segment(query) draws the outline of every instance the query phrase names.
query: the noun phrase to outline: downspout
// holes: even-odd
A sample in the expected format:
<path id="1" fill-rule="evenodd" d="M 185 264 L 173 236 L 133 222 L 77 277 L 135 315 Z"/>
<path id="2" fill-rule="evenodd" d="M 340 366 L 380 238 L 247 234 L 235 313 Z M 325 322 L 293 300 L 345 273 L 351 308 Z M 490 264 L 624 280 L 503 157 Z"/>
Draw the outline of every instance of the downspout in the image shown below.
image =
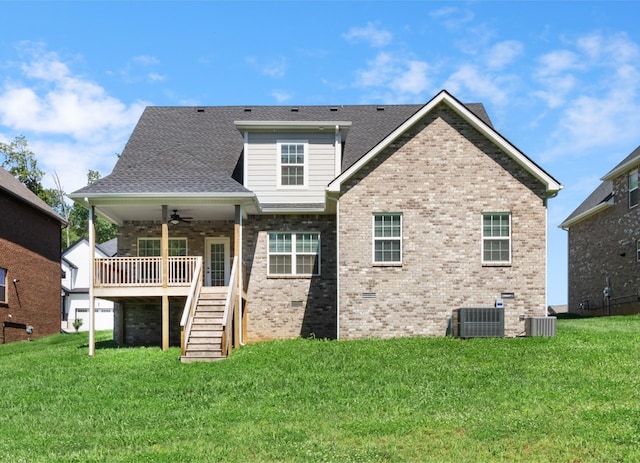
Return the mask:
<path id="1" fill-rule="evenodd" d="M 238 289 L 237 302 L 240 309 L 240 314 L 238 322 L 239 324 L 239 335 L 240 347 L 245 345 L 243 337 L 244 333 L 243 319 L 244 315 L 243 298 L 244 287 L 243 274 L 243 213 L 242 206 L 239 206 L 239 244 L 237 254 L 238 252 Z"/>
<path id="2" fill-rule="evenodd" d="M 336 339 L 338 340 L 340 337 L 340 291 L 340 238 L 339 232 L 340 228 L 339 226 L 340 222 L 339 205 L 339 198 L 334 198 L 327 194 L 327 200 L 335 201 L 336 205 Z"/>
<path id="3" fill-rule="evenodd" d="M 95 206 L 91 205 L 89 211 L 89 242 L 90 256 L 89 277 L 90 281 L 89 290 L 89 302 L 90 306 L 89 329 L 89 356 L 94 358 L 95 352 L 95 300 L 94 296 L 95 274 L 95 244 L 96 240 L 95 235 L 95 226 L 94 222 L 95 212 Z"/>

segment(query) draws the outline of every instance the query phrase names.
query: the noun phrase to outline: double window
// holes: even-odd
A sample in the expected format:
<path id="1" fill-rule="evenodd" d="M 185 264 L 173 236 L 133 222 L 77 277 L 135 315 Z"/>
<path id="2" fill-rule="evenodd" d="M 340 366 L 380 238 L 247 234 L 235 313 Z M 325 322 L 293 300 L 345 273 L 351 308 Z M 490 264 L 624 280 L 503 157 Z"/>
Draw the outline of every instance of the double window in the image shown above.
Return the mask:
<path id="1" fill-rule="evenodd" d="M 161 257 L 161 242 L 160 238 L 138 238 L 138 257 Z M 168 241 L 169 256 L 187 256 L 187 238 L 173 238 Z"/>
<path id="2" fill-rule="evenodd" d="M 305 142 L 280 142 L 277 144 L 279 153 L 278 166 L 278 184 L 282 187 L 302 187 L 307 185 L 307 154 L 308 144 Z"/>
<path id="3" fill-rule="evenodd" d="M 502 264 L 511 262 L 511 215 L 508 213 L 483 213 L 482 238 L 482 256 L 483 263 L 490 264 Z"/>
<path id="4" fill-rule="evenodd" d="M 298 275 L 311 276 L 320 274 L 320 234 L 316 232 L 273 232 L 268 234 L 268 273 L 271 275 Z"/>
<path id="5" fill-rule="evenodd" d="M 373 215 L 373 262 L 377 264 L 402 264 L 402 215 L 399 213 L 381 213 Z"/>
<path id="6" fill-rule="evenodd" d="M 7 286 L 6 282 L 7 270 L 3 268 L 0 267 L 0 303 L 6 303 L 7 301 L 7 292 L 6 288 Z"/>
<path id="7" fill-rule="evenodd" d="M 630 208 L 638 205 L 638 170 L 634 170 L 633 172 L 629 173 L 628 179 L 629 203 Z"/>

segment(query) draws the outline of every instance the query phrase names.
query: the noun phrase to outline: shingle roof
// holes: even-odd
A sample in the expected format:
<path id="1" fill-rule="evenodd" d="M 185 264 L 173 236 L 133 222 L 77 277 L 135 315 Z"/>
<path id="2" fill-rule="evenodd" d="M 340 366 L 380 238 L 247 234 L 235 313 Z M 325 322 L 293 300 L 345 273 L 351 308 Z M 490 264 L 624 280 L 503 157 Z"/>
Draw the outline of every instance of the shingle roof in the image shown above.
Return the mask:
<path id="1" fill-rule="evenodd" d="M 61 223 L 66 224 L 65 220 L 59 215 L 47 204 L 10 174 L 8 171 L 1 167 L 0 168 L 0 189 L 43 213 L 52 217 L 60 221 Z"/>
<path id="2" fill-rule="evenodd" d="M 613 182 L 609 180 L 602 182 L 566 219 L 562 222 L 561 226 L 564 227 L 576 218 L 599 205 L 609 200 L 613 192 Z"/>
<path id="3" fill-rule="evenodd" d="M 244 144 L 243 136 L 235 125 L 235 121 L 350 121 L 351 125 L 343 149 L 343 169 L 347 168 L 370 150 L 381 140 L 420 109 L 423 105 L 351 105 L 347 106 L 262 106 L 147 107 L 142 115 L 111 174 L 77 191 L 73 195 L 88 193 L 104 194 L 117 193 L 249 193 L 242 185 L 242 156 Z M 465 106 L 491 127 L 490 121 L 482 104 L 476 103 Z"/>
<path id="4" fill-rule="evenodd" d="M 605 175 L 602 182 L 561 224 L 562 227 L 572 223 L 572 221 L 588 211 L 605 202 L 609 201 L 613 192 L 613 178 L 623 173 L 626 168 L 640 163 L 640 147 L 639 146 L 613 168 L 610 172 Z"/>

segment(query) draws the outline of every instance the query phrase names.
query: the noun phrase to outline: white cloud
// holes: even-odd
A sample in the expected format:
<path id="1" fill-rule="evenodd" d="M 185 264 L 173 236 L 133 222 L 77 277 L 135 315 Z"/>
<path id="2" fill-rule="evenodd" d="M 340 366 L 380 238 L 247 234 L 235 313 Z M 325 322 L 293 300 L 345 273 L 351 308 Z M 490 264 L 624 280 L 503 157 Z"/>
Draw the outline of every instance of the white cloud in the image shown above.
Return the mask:
<path id="1" fill-rule="evenodd" d="M 458 29 L 464 26 L 474 19 L 474 15 L 472 11 L 466 9 L 454 7 L 444 7 L 430 12 L 430 16 L 434 19 L 441 21 L 448 29 Z"/>
<path id="2" fill-rule="evenodd" d="M 112 155 L 117 151 L 121 151 L 144 107 L 142 102 L 127 104 L 108 94 L 103 87 L 82 77 L 73 74 L 68 65 L 53 52 L 43 52 L 40 48 L 26 47 L 28 59 L 17 66 L 21 72 L 5 78 L 0 84 L 0 125 L 5 137 L 11 139 L 18 135 L 25 135 L 41 169 L 51 173 L 56 170 L 62 181 L 64 188 L 69 192 L 84 186 L 88 169 L 98 170 L 104 174 L 108 173 L 115 163 Z M 52 175 L 46 175 L 43 181 L 46 187 L 52 180 Z"/>
<path id="3" fill-rule="evenodd" d="M 487 55 L 487 64 L 490 69 L 501 69 L 508 65 L 512 64 L 516 58 L 522 54 L 524 46 L 520 42 L 513 40 L 505 41 L 496 44 L 491 47 Z"/>
<path id="4" fill-rule="evenodd" d="M 269 77 L 276 78 L 280 78 L 285 77 L 288 66 L 287 59 L 283 57 L 275 58 L 267 62 L 260 62 L 257 58 L 253 57 L 246 58 L 246 62 L 256 68 L 260 73 Z"/>
<path id="5" fill-rule="evenodd" d="M 483 71 L 473 64 L 463 64 L 450 76 L 444 86 L 454 94 L 467 94 L 462 89 L 467 89 L 477 98 L 483 101 L 488 101 L 496 105 L 501 106 L 505 105 L 508 101 L 508 76 L 501 77 L 497 77 Z"/>
<path id="6" fill-rule="evenodd" d="M 369 22 L 366 27 L 354 27 L 342 36 L 347 40 L 353 42 L 363 41 L 374 47 L 382 47 L 387 45 L 392 41 L 393 37 L 391 33 L 385 30 L 377 28 L 375 24 Z"/>
<path id="7" fill-rule="evenodd" d="M 560 109 L 554 130 L 550 135 L 551 146 L 545 155 L 546 159 L 565 156 L 579 157 L 592 154 L 605 148 L 616 150 L 623 146 L 631 146 L 637 139 L 637 128 L 640 124 L 640 100 L 637 93 L 640 88 L 640 67 L 638 63 L 640 47 L 623 34 L 606 35 L 590 34 L 579 38 L 563 50 L 559 50 L 543 55 L 539 61 L 540 66 L 534 76 L 542 84 L 542 88 L 533 94 L 544 100 L 549 107 Z"/>
<path id="8" fill-rule="evenodd" d="M 275 100 L 279 103 L 283 103 L 290 100 L 292 98 L 292 94 L 288 92 L 280 90 L 275 90 L 271 93 Z"/>
<path id="9" fill-rule="evenodd" d="M 397 56 L 386 52 L 381 52 L 374 59 L 367 62 L 367 69 L 358 71 L 356 86 L 372 88 L 378 95 L 383 94 L 384 102 L 391 103 L 414 102 L 422 98 L 424 93 L 428 91 L 430 86 L 430 80 L 428 76 L 429 66 L 426 62 Z"/>

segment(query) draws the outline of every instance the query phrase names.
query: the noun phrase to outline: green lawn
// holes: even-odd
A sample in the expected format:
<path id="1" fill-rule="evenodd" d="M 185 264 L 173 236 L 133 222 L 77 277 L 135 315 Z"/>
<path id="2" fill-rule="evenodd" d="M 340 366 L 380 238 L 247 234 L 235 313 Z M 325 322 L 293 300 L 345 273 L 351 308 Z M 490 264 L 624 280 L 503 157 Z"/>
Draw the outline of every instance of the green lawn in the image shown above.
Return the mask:
<path id="1" fill-rule="evenodd" d="M 519 462 L 640 462 L 640 316 L 559 320 L 555 338 L 481 339 L 423 338 L 359 341 L 294 340 L 254 344 L 235 351 L 229 360 L 206 364 L 180 364 L 177 348 L 164 353 L 156 348 L 116 349 L 102 332 L 94 359 L 87 356 L 87 334 L 58 335 L 31 342 L 0 346 L 0 462 L 8 462 L 352 462 Z"/>

